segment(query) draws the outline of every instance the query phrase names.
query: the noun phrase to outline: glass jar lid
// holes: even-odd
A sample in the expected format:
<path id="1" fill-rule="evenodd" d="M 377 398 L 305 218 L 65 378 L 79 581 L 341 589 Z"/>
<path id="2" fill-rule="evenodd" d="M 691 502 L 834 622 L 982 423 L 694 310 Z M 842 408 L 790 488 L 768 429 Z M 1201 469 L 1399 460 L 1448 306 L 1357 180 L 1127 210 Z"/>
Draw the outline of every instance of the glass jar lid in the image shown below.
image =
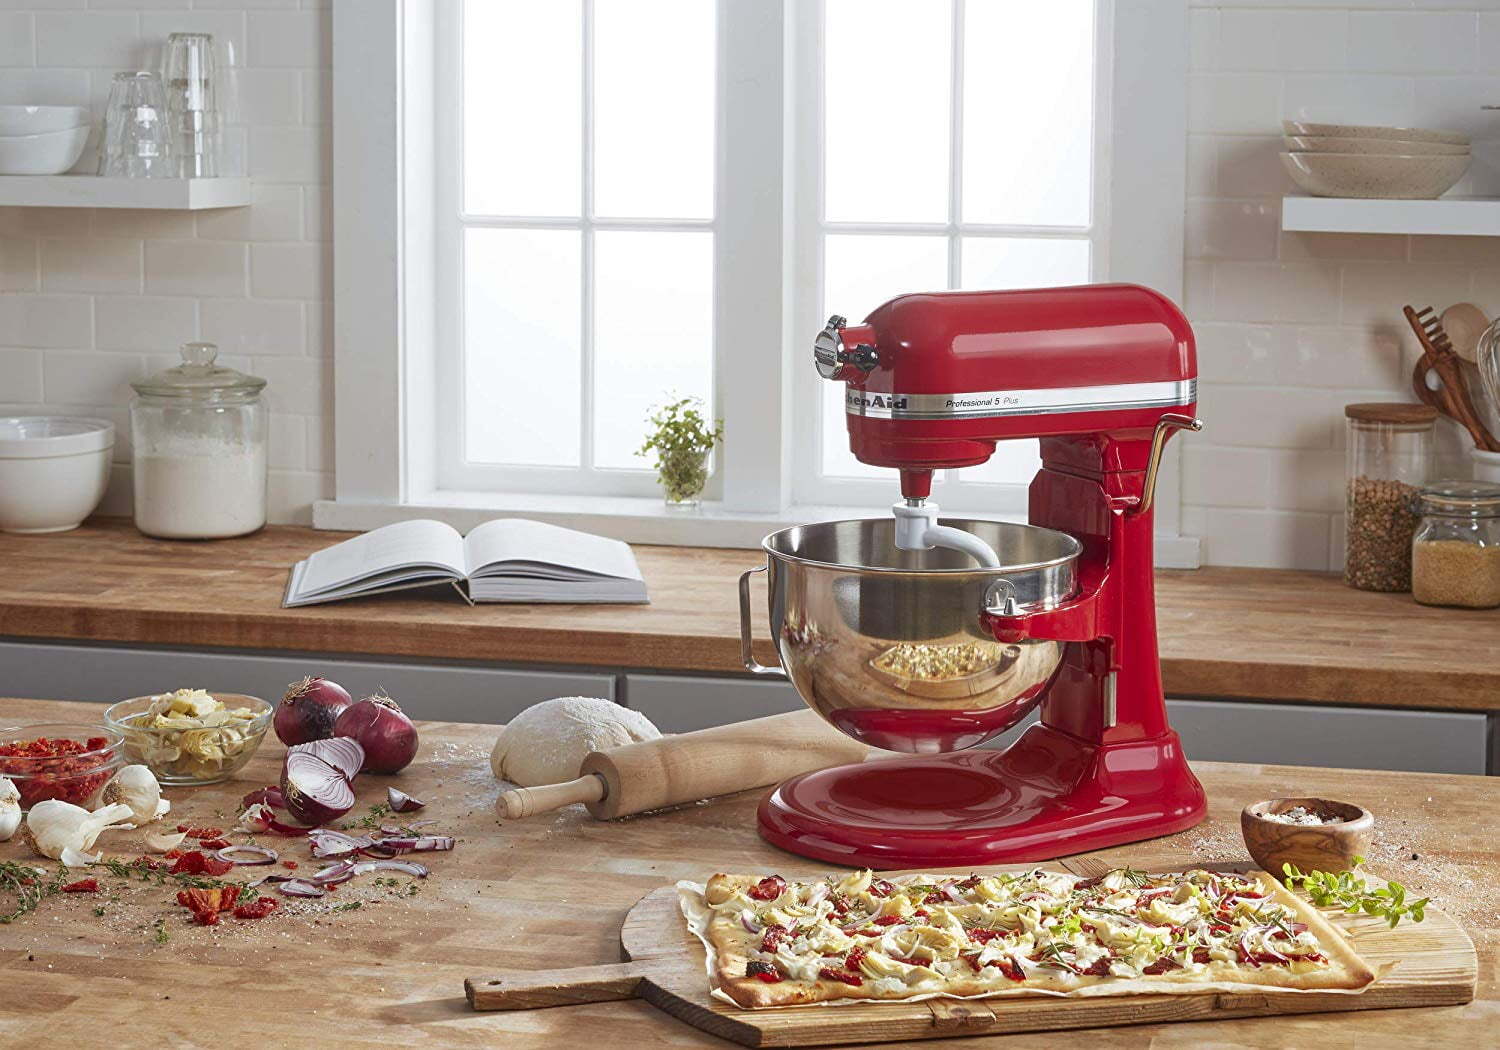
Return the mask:
<path id="1" fill-rule="evenodd" d="M 1477 518 L 1500 517 L 1500 484 L 1474 481 L 1441 481 L 1422 487 L 1415 500 L 1417 512 L 1424 515 Z"/>
<path id="2" fill-rule="evenodd" d="M 181 348 L 182 363 L 130 384 L 142 396 L 191 399 L 218 402 L 246 402 L 255 400 L 266 385 L 266 380 L 214 363 L 218 352 L 216 344 L 205 342 L 187 342 Z"/>
<path id="3" fill-rule="evenodd" d="M 1398 403 L 1358 403 L 1345 405 L 1344 416 L 1353 422 L 1376 424 L 1399 427 L 1418 427 L 1433 424 L 1438 416 L 1437 410 L 1427 404 L 1402 402 Z"/>

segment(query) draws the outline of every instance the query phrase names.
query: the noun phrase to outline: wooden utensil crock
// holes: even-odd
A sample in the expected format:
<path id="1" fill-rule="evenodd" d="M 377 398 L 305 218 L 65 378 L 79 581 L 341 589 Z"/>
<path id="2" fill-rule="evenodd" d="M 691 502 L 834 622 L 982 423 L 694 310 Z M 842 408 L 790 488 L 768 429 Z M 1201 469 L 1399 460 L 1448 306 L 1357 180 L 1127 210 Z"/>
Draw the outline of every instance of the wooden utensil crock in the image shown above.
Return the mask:
<path id="1" fill-rule="evenodd" d="M 1375 820 L 1369 810 L 1351 803 L 1308 797 L 1271 799 L 1247 805 L 1241 813 L 1242 834 L 1249 853 L 1261 868 L 1279 877 L 1284 863 L 1289 862 L 1304 872 L 1315 870 L 1334 873 L 1349 870 L 1355 856 L 1366 856 Z M 1267 814 L 1280 814 L 1299 806 L 1323 817 L 1338 817 L 1338 823 L 1315 825 L 1288 824 L 1270 819 Z"/>

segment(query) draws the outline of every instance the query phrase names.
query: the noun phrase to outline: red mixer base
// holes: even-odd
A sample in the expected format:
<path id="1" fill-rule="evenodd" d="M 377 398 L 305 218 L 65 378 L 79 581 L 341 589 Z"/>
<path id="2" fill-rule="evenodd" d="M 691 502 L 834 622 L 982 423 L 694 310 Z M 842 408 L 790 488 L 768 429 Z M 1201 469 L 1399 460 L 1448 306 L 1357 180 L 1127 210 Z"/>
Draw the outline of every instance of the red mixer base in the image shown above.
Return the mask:
<path id="1" fill-rule="evenodd" d="M 1175 833 L 1199 823 L 1207 810 L 1203 789 L 1188 768 L 1175 733 L 1149 740 L 1095 746 L 1039 723 L 1004 751 L 975 750 L 938 756 L 908 756 L 842 766 L 794 777 L 780 784 L 759 806 L 759 830 L 765 840 L 793 853 L 842 865 L 886 869 L 975 866 L 1045 860 Z"/>

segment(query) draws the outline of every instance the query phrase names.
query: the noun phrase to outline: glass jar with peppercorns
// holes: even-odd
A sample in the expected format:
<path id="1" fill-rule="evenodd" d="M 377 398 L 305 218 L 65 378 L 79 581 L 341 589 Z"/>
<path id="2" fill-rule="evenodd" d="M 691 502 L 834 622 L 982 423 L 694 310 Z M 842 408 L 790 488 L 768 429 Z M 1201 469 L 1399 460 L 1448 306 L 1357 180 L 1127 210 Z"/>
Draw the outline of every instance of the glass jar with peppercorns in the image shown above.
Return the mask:
<path id="1" fill-rule="evenodd" d="M 1350 586 L 1371 591 L 1403 592 L 1411 590 L 1411 543 L 1418 519 L 1412 508 L 1413 497 L 1428 480 L 1437 412 L 1430 405 L 1401 403 L 1363 403 L 1346 405 L 1346 553 L 1343 578 Z"/>

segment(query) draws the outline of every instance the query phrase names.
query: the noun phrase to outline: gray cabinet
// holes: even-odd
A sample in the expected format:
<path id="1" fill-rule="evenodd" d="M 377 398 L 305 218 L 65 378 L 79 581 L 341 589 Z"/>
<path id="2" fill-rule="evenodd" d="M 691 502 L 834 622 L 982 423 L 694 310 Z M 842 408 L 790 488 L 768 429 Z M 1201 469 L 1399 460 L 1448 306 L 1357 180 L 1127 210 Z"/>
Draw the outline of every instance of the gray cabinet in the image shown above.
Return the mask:
<path id="1" fill-rule="evenodd" d="M 679 733 L 801 709 L 804 705 L 794 688 L 786 681 L 641 674 L 626 675 L 622 702 L 645 715 L 664 733 Z"/>
<path id="2" fill-rule="evenodd" d="M 502 724 L 529 705 L 552 697 L 578 695 L 614 699 L 614 675 L 606 672 L 553 671 L 350 659 L 305 655 L 273 655 L 0 641 L 0 696 L 109 701 L 182 687 L 199 687 L 246 693 L 277 702 L 289 683 L 309 674 L 324 674 L 360 697 L 384 688 L 415 719 Z M 4 702 L 0 699 L 0 722 L 4 721 Z"/>

